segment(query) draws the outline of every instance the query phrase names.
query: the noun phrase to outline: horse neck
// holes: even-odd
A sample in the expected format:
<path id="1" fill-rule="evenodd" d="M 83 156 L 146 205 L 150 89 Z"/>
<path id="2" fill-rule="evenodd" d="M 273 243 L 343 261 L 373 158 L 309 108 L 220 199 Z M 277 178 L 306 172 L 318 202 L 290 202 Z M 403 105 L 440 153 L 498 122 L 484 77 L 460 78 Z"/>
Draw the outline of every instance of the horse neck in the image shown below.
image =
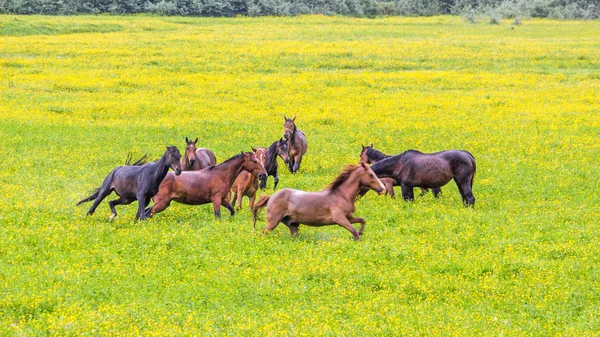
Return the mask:
<path id="1" fill-rule="evenodd" d="M 235 158 L 231 160 L 224 162 L 220 165 L 214 166 L 213 170 L 217 170 L 217 172 L 224 172 L 223 174 L 225 177 L 225 182 L 229 184 L 229 189 L 234 182 L 236 177 L 239 175 L 243 168 L 244 160 L 243 156 L 238 157 L 240 158 Z"/>
<path id="2" fill-rule="evenodd" d="M 292 146 L 295 144 L 296 139 L 296 135 L 298 131 L 297 127 L 296 129 L 295 127 L 294 130 L 290 135 L 289 140 L 289 145 Z"/>
<path id="3" fill-rule="evenodd" d="M 273 169 L 276 163 L 277 153 L 277 146 L 278 142 L 276 141 L 267 149 L 265 157 L 265 163 L 264 167 L 267 172 L 268 172 Z"/>
<path id="4" fill-rule="evenodd" d="M 398 156 L 393 156 L 376 162 L 370 167 L 373 171 L 379 178 L 392 177 L 396 169 L 403 165 L 399 160 Z"/>
<path id="5" fill-rule="evenodd" d="M 353 204 L 359 193 L 359 186 L 360 182 L 359 178 L 360 174 L 357 171 L 361 169 L 357 169 L 339 186 L 332 192 L 342 196 L 345 199 Z"/>
<path id="6" fill-rule="evenodd" d="M 392 156 L 387 155 L 380 151 L 379 151 L 372 148 L 371 149 L 367 151 L 367 156 L 374 162 L 376 162 L 390 157 Z"/>
<path id="7" fill-rule="evenodd" d="M 169 169 L 169 167 L 166 162 L 166 158 L 164 154 L 159 160 L 151 164 L 156 167 L 155 168 L 151 175 L 152 177 L 152 181 L 160 183 L 163 180 L 167 173 Z"/>

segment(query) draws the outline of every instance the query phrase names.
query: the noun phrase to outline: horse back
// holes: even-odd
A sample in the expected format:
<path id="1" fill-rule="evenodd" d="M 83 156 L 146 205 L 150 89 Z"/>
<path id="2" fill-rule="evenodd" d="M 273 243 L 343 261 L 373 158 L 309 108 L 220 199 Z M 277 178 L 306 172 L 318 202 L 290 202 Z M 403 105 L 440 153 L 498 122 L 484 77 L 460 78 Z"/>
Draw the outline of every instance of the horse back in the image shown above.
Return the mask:
<path id="1" fill-rule="evenodd" d="M 201 169 L 203 169 L 210 166 L 216 165 L 216 158 L 213 152 L 208 149 L 204 148 L 198 148 L 196 151 L 196 156 L 198 157 L 198 161 L 200 164 Z"/>

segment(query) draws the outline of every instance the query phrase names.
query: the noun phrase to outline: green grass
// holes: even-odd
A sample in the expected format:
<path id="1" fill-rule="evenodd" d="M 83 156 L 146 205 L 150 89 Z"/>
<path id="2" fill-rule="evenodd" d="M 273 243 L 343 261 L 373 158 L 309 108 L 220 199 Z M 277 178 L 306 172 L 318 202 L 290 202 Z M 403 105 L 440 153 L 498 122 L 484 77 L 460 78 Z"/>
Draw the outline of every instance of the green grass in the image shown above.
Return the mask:
<path id="1" fill-rule="evenodd" d="M 600 330 L 600 254 L 599 248 L 600 181 L 600 72 L 598 22 L 527 20 L 522 26 L 469 24 L 454 17 L 362 19 L 317 16 L 289 18 L 68 17 L 0 16 L 0 213 L 0 335 L 184 335 L 369 336 L 460 335 L 593 336 Z M 115 167 L 122 164 L 129 153 L 159 158 L 167 144 L 183 148 L 185 137 L 199 137 L 199 145 L 213 149 L 219 162 L 253 146 L 266 146 L 283 135 L 283 115 L 297 115 L 297 125 L 308 135 L 309 149 L 299 174 L 293 176 L 280 165 L 280 186 L 317 191 L 331 181 L 346 163 L 357 163 L 361 144 L 371 143 L 388 154 L 413 148 L 428 152 L 454 148 L 469 150 L 477 160 L 474 209 L 464 208 L 453 181 L 444 188 L 440 200 L 428 194 L 409 203 L 370 193 L 357 202 L 357 215 L 367 219 L 366 235 L 358 243 L 341 227 L 302 228 L 300 237 L 291 237 L 283 224 L 268 235 L 261 235 L 262 221 L 254 229 L 248 206 L 232 218 L 214 219 L 211 206 L 172 205 L 149 221 L 133 223 L 137 205 L 121 207 L 115 222 L 108 222 L 109 208 L 104 202 L 92 217 L 85 216 L 88 205 L 74 207 Z"/>

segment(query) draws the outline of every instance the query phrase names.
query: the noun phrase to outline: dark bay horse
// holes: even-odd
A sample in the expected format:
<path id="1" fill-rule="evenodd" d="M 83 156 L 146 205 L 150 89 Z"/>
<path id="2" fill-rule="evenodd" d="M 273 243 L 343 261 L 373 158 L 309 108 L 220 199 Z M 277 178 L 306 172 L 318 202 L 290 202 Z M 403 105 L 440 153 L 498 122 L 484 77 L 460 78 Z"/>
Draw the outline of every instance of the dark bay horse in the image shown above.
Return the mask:
<path id="1" fill-rule="evenodd" d="M 362 147 L 360 157 L 360 161 L 363 161 L 369 164 L 372 164 L 380 160 L 385 159 L 391 157 L 390 155 L 387 155 L 373 148 L 373 142 L 371 145 L 365 146 L 361 145 Z M 393 187 L 398 185 L 395 179 L 391 178 L 379 178 L 386 187 L 388 193 L 393 199 L 395 196 Z M 438 198 L 441 192 L 441 188 L 432 188 L 432 192 L 435 198 Z M 428 188 L 421 188 L 421 196 L 428 192 Z M 362 189 L 360 195 L 364 195 L 369 189 Z"/>
<path id="2" fill-rule="evenodd" d="M 307 144 L 306 137 L 302 131 L 296 128 L 295 121 L 296 117 L 289 119 L 284 116 L 285 123 L 284 124 L 284 138 L 288 141 L 289 149 L 289 161 L 288 166 L 291 172 L 294 174 L 299 170 L 302 159 L 302 156 L 306 153 L 307 149 Z"/>
<path id="3" fill-rule="evenodd" d="M 381 182 L 365 162 L 358 165 L 347 165 L 343 171 L 325 190 L 318 192 L 307 192 L 290 189 L 284 189 L 270 196 L 262 196 L 256 204 L 253 211 L 254 217 L 254 222 L 256 226 L 257 215 L 260 209 L 267 206 L 267 225 L 263 231 L 265 233 L 273 230 L 281 222 L 285 224 L 293 235 L 298 233 L 300 224 L 312 226 L 320 226 L 337 224 L 345 228 L 353 234 L 354 239 L 360 240 L 360 236 L 364 233 L 365 223 L 364 218 L 354 218 L 355 207 L 354 202 L 358 194 L 359 187 L 364 186 L 372 189 L 381 194 L 386 189 Z M 353 223 L 362 223 L 359 232 L 354 228 Z"/>
<path id="4" fill-rule="evenodd" d="M 158 192 L 152 199 L 155 204 L 151 207 L 146 209 L 146 216 L 152 216 L 157 213 L 161 212 L 169 206 L 171 201 L 191 205 L 200 205 L 209 203 L 213 204 L 215 216 L 220 219 L 220 208 L 222 204 L 229 210 L 232 216 L 235 212 L 233 207 L 226 199 L 233 183 L 238 175 L 244 170 L 259 176 L 259 179 L 266 179 L 266 172 L 262 165 L 258 162 L 253 153 L 249 152 L 243 152 L 218 165 L 209 167 L 205 169 L 197 171 L 187 171 L 183 172 L 178 177 L 172 174 L 168 174 L 160 185 Z"/>
<path id="5" fill-rule="evenodd" d="M 282 138 L 278 139 L 280 140 L 274 142 L 267 148 L 258 148 L 265 150 L 263 166 L 267 172 L 268 176 L 274 176 L 274 189 L 276 189 L 279 180 L 278 175 L 278 170 L 277 155 L 283 160 L 285 164 L 289 164 L 289 150 L 288 141 Z M 261 182 L 260 188 L 265 190 L 266 186 L 266 181 L 265 179 L 264 184 Z"/>
<path id="6" fill-rule="evenodd" d="M 182 170 L 187 171 L 200 170 L 205 168 L 216 164 L 216 158 L 213 152 L 205 148 L 196 148 L 197 138 L 193 141 L 189 140 L 186 136 L 186 148 L 185 155 L 182 159 Z"/>
<path id="7" fill-rule="evenodd" d="M 377 161 L 371 167 L 377 176 L 381 178 L 393 178 L 397 185 L 401 186 L 403 198 L 406 200 L 414 200 L 413 187 L 432 188 L 438 188 L 446 184 L 453 178 L 456 183 L 464 203 L 468 206 L 473 206 L 475 201 L 472 191 L 472 186 L 476 168 L 475 159 L 469 152 L 460 150 L 451 150 L 428 154 L 413 150 L 408 150 L 401 154 Z"/>
<path id="8" fill-rule="evenodd" d="M 87 212 L 88 215 L 92 215 L 103 199 L 114 191 L 119 197 L 118 199 L 108 202 L 112 213 L 109 219 L 113 220 L 117 215 L 115 208 L 116 205 L 127 205 L 138 199 L 138 211 L 136 215 L 136 219 L 144 220 L 146 217 L 144 210 L 153 196 L 158 192 L 160 186 L 170 167 L 174 170 L 176 175 L 181 174 L 181 167 L 180 163 L 181 157 L 179 150 L 175 147 L 168 147 L 163 155 L 158 161 L 138 166 L 121 166 L 114 169 L 105 179 L 101 186 L 90 196 L 78 202 L 77 205 L 93 200 L 95 200 L 93 204 Z M 134 164 L 139 163 L 145 159 L 143 158 Z"/>

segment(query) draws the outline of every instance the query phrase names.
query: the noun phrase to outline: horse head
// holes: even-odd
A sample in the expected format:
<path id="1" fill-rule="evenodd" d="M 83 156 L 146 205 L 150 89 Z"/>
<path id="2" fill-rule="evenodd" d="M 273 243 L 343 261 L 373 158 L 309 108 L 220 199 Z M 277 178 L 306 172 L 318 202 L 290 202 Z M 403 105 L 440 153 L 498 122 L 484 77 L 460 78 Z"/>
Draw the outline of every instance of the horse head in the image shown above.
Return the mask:
<path id="1" fill-rule="evenodd" d="M 174 146 L 169 146 L 163 156 L 164 157 L 166 161 L 166 165 L 169 167 L 174 171 L 176 175 L 180 175 L 182 170 L 181 165 L 181 155 L 179 150 Z"/>
<path id="2" fill-rule="evenodd" d="M 379 194 L 383 194 L 386 190 L 383 184 L 370 167 L 366 162 L 361 162 L 360 164 L 364 170 L 360 177 L 360 186 L 367 187 L 375 191 Z"/>
<path id="3" fill-rule="evenodd" d="M 264 179 L 266 184 L 267 173 L 263 166 L 257 159 L 253 152 L 242 152 L 243 158 L 244 158 L 243 169 L 254 175 L 258 177 L 261 182 L 261 184 Z"/>
<path id="4" fill-rule="evenodd" d="M 197 158 L 196 151 L 197 150 L 196 145 L 198 138 L 197 138 L 193 141 L 189 140 L 186 136 L 186 146 L 185 155 L 184 159 L 189 163 L 189 167 L 193 167 L 194 163 L 195 162 Z"/>
<path id="5" fill-rule="evenodd" d="M 289 140 L 292 135 L 296 132 L 296 127 L 295 122 L 296 116 L 290 119 L 284 116 L 284 139 Z"/>
<path id="6" fill-rule="evenodd" d="M 282 138 L 279 139 L 277 146 L 277 155 L 281 157 L 285 164 L 288 164 L 290 160 L 289 155 L 289 144 L 287 140 Z"/>
<path id="7" fill-rule="evenodd" d="M 267 149 L 265 148 L 259 148 L 257 149 L 252 147 L 252 151 L 253 151 L 255 157 L 258 161 L 264 168 L 265 165 Z M 265 179 L 261 179 L 259 187 L 263 190 L 266 188 L 266 177 L 265 175 Z"/>

